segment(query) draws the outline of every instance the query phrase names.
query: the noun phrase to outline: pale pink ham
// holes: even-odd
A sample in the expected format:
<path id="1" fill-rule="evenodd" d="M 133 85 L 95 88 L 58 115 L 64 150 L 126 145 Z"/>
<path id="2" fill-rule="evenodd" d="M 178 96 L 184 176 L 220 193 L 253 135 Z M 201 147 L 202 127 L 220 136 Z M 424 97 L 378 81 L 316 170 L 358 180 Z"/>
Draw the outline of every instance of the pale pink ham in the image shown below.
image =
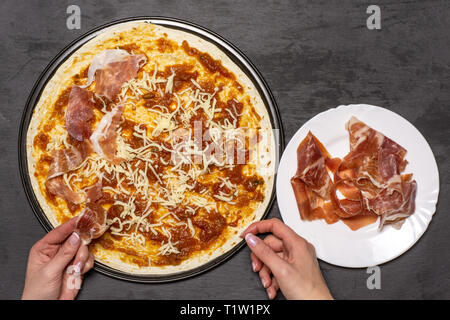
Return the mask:
<path id="1" fill-rule="evenodd" d="M 69 134 L 75 139 L 79 141 L 82 141 L 90 136 L 92 131 L 90 121 L 94 116 L 92 103 L 93 95 L 89 90 L 82 88 L 78 86 L 73 86 L 70 92 L 68 106 L 66 112 L 65 118 L 66 128 Z"/>
<path id="2" fill-rule="evenodd" d="M 80 235 L 82 243 L 86 245 L 90 243 L 92 239 L 98 238 L 104 234 L 108 228 L 108 226 L 106 222 L 107 218 L 106 212 L 101 205 L 96 203 L 88 202 L 84 210 L 80 214 L 77 219 L 77 222 L 75 232 Z"/>
<path id="3" fill-rule="evenodd" d="M 45 184 L 48 192 L 61 198 L 74 203 L 80 203 L 84 200 L 80 195 L 71 189 L 65 182 L 62 175 L 75 169 L 83 162 L 91 151 L 90 142 L 86 141 L 75 147 L 74 145 L 67 149 L 61 149 L 54 151 L 53 159 L 50 165 L 48 176 Z"/>
<path id="4" fill-rule="evenodd" d="M 48 180 L 73 170 L 81 164 L 85 160 L 87 156 L 90 152 L 90 142 L 86 142 L 82 144 L 77 147 L 73 146 L 67 149 L 61 149 L 54 151 L 53 155 L 53 159 L 50 165 L 48 176 L 47 178 Z"/>
<path id="5" fill-rule="evenodd" d="M 82 203 L 84 199 L 76 192 L 69 188 L 65 182 L 62 176 L 57 176 L 57 177 L 47 180 L 45 183 L 46 188 L 48 192 L 65 200 L 73 203 L 78 204 Z"/>
<path id="6" fill-rule="evenodd" d="M 139 70 L 147 61 L 145 55 L 141 54 L 136 55 L 128 53 L 127 51 L 119 49 L 109 49 L 101 52 L 94 57 L 88 71 L 88 81 L 86 86 L 90 85 L 95 78 L 95 93 L 104 96 L 110 100 L 113 101 L 120 92 L 122 85 L 126 82 L 136 77 Z"/>
<path id="7" fill-rule="evenodd" d="M 99 201 L 102 197 L 103 193 L 102 192 L 102 183 L 103 182 L 99 181 L 93 185 L 89 187 L 85 190 L 87 201 L 94 203 Z"/>
<path id="8" fill-rule="evenodd" d="M 121 117 L 123 110 L 123 105 L 118 105 L 109 112 L 105 114 L 99 123 L 96 129 L 93 133 L 90 138 L 95 152 L 102 157 L 113 163 L 117 164 L 125 160 L 117 156 L 116 157 L 117 147 L 116 139 L 117 137 L 117 131 L 120 123 Z"/>

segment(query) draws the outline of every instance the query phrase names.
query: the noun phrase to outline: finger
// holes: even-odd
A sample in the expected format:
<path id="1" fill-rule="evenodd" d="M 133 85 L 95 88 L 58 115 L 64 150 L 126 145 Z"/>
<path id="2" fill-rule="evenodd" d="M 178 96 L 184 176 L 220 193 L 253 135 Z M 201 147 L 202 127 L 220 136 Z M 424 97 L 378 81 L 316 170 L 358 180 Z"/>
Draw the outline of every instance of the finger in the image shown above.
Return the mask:
<path id="1" fill-rule="evenodd" d="M 88 259 L 90 258 L 90 254 L 89 251 L 88 246 L 84 245 L 81 245 L 78 250 L 72 264 L 77 268 L 77 272 L 82 272 Z"/>
<path id="2" fill-rule="evenodd" d="M 274 251 L 279 252 L 283 250 L 283 244 L 281 240 L 272 235 L 268 235 L 264 240 L 265 243 L 271 247 Z M 258 272 L 262 269 L 263 264 L 260 259 L 258 259 L 254 253 L 251 253 L 250 256 L 252 263 L 252 268 L 254 272 Z"/>
<path id="3" fill-rule="evenodd" d="M 267 288 L 271 286 L 272 282 L 271 272 L 269 268 L 265 265 L 263 265 L 263 266 L 259 272 L 259 276 L 261 280 L 261 282 L 264 288 Z"/>
<path id="4" fill-rule="evenodd" d="M 73 233 L 64 243 L 60 248 L 52 260 L 50 261 L 49 266 L 54 272 L 63 272 L 70 263 L 73 260 L 77 253 L 81 243 L 80 238 L 77 233 Z"/>
<path id="5" fill-rule="evenodd" d="M 264 240 L 264 242 L 276 252 L 284 251 L 283 250 L 283 242 L 278 238 L 273 235 L 268 235 Z"/>
<path id="6" fill-rule="evenodd" d="M 95 259 L 93 254 L 91 253 L 89 253 L 89 257 L 85 264 L 83 269 L 82 272 L 83 275 L 93 268 Z"/>
<path id="7" fill-rule="evenodd" d="M 47 244 L 60 244 L 66 240 L 73 232 L 75 230 L 77 219 L 77 217 L 76 217 L 57 227 L 51 231 L 44 237 L 40 241 Z"/>
<path id="8" fill-rule="evenodd" d="M 83 275 L 93 268 L 94 262 L 94 255 L 88 252 L 86 255 L 87 257 L 86 261 L 82 270 L 80 274 L 75 274 L 80 269 L 75 269 L 69 272 L 65 272 L 64 279 L 62 290 L 60 297 L 61 300 L 73 300 L 77 295 L 81 289 L 81 285 L 83 281 Z M 83 259 L 86 251 L 83 249 L 88 247 L 86 246 L 81 246 L 76 256 L 80 254 Z M 83 253 L 79 253 L 82 249 Z M 73 261 L 77 260 L 77 257 Z"/>
<path id="9" fill-rule="evenodd" d="M 241 236 L 246 237 L 249 233 L 253 234 L 266 233 L 270 232 L 282 241 L 286 248 L 289 252 L 293 247 L 293 244 L 300 239 L 305 240 L 299 236 L 290 228 L 283 223 L 278 219 L 272 219 L 268 220 L 264 220 L 256 222 L 252 224 L 245 230 Z"/>
<path id="10" fill-rule="evenodd" d="M 249 233 L 244 237 L 250 249 L 255 255 L 257 257 L 276 275 L 276 270 L 285 269 L 286 262 L 281 258 L 279 257 L 277 253 L 272 250 L 267 244 L 256 236 L 251 233 Z"/>
<path id="11" fill-rule="evenodd" d="M 252 263 L 252 268 L 254 272 L 259 272 L 261 269 L 263 265 L 263 264 L 259 258 L 252 252 L 251 252 L 250 256 Z"/>
<path id="12" fill-rule="evenodd" d="M 271 300 L 275 298 L 277 293 L 279 289 L 279 285 L 277 280 L 275 279 L 277 278 L 272 278 L 271 284 L 266 290 L 266 291 L 268 295 L 269 299 L 271 299 Z"/>
<path id="13" fill-rule="evenodd" d="M 81 283 L 82 285 L 83 278 L 82 274 L 74 272 L 75 270 L 70 271 L 72 272 L 67 272 L 64 274 L 62 286 L 60 295 L 59 299 L 62 300 L 71 300 L 75 299 L 81 288 Z"/>

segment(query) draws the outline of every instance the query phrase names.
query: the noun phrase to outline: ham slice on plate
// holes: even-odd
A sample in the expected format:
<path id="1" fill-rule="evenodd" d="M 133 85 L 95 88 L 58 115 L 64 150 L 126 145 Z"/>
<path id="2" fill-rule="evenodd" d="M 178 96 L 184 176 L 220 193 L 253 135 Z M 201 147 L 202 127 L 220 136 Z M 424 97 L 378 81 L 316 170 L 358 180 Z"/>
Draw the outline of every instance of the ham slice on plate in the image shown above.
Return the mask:
<path id="1" fill-rule="evenodd" d="M 297 149 L 297 172 L 291 181 L 301 218 L 305 220 L 324 219 L 330 224 L 342 219 L 353 231 L 374 222 L 380 217 L 380 228 L 391 222 L 395 227 L 399 227 L 406 217 L 414 213 L 415 209 L 415 200 L 417 185 L 410 175 L 401 175 L 407 165 L 405 149 L 379 132 L 371 128 L 353 116 L 347 123 L 346 128 L 349 133 L 350 151 L 342 160 L 335 158 L 333 160 L 320 142 L 310 131 Z"/>
<path id="2" fill-rule="evenodd" d="M 55 151 L 52 162 L 51 162 L 47 179 L 45 184 L 48 192 L 73 203 L 80 204 L 83 200 L 81 195 L 72 190 L 65 182 L 63 178 L 64 174 L 77 168 L 87 157 L 91 150 L 90 143 L 86 141 L 76 146 L 72 146 L 67 149 L 60 149 Z"/>
<path id="3" fill-rule="evenodd" d="M 118 105 L 109 112 L 105 114 L 99 123 L 96 129 L 93 133 L 90 138 L 95 152 L 102 157 L 116 164 L 121 163 L 125 159 L 116 156 L 117 148 L 116 137 L 117 139 L 117 130 L 119 126 L 123 109 L 123 105 Z"/>
<path id="4" fill-rule="evenodd" d="M 328 223 L 333 223 L 337 221 L 338 217 L 335 212 L 336 211 L 333 205 L 330 201 L 330 197 L 332 189 L 332 181 L 327 168 L 334 168 L 336 159 L 330 159 L 328 152 L 313 134 L 309 132 L 305 139 L 302 141 L 297 150 L 297 170 L 296 175 L 290 180 L 292 185 L 301 217 L 306 220 L 312 220 L 321 218 L 325 219 Z"/>
<path id="5" fill-rule="evenodd" d="M 79 141 L 82 141 L 90 136 L 92 131 L 91 126 L 89 122 L 94 116 L 92 102 L 93 96 L 92 92 L 86 89 L 82 88 L 78 86 L 73 86 L 70 92 L 68 105 L 65 118 L 66 128 L 69 134 L 75 139 Z"/>
<path id="6" fill-rule="evenodd" d="M 126 82 L 136 77 L 139 70 L 147 61 L 145 55 L 141 54 L 136 55 L 128 53 L 127 51 L 119 49 L 108 49 L 110 50 L 105 50 L 94 56 L 88 71 L 88 81 L 86 86 L 88 86 L 95 80 L 95 93 L 104 96 L 110 100 L 113 101 L 120 92 L 122 85 Z"/>
<path id="7" fill-rule="evenodd" d="M 401 175 L 407 164 L 405 157 L 407 151 L 401 146 L 381 133 L 371 128 L 353 116 L 348 122 L 346 126 L 349 133 L 350 153 L 344 158 L 336 175 L 335 182 L 344 179 L 342 171 L 352 172 L 353 178 L 348 182 L 361 189 L 361 199 L 364 205 L 364 210 L 368 210 L 381 217 L 380 222 L 380 230 L 386 224 L 395 222 L 394 227 L 399 227 L 404 219 L 415 212 L 415 199 L 417 184 Z"/>
<path id="8" fill-rule="evenodd" d="M 313 134 L 309 132 L 305 139 L 301 143 L 297 150 L 297 171 L 294 177 L 301 180 L 313 191 L 323 198 L 328 199 L 332 182 L 326 168 L 326 159 L 329 158 L 328 154 L 321 144 Z"/>

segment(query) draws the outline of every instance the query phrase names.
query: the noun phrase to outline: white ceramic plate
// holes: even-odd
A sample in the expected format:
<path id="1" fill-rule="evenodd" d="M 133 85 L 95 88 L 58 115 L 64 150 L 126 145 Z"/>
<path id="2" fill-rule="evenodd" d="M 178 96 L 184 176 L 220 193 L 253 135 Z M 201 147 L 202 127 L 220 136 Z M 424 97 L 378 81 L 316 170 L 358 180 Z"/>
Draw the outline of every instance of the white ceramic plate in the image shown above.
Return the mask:
<path id="1" fill-rule="evenodd" d="M 426 230 L 435 211 L 439 192 L 439 175 L 437 165 L 431 149 L 426 140 L 416 128 L 406 120 L 392 111 L 374 106 L 361 104 L 357 105 L 340 106 L 319 114 L 304 124 L 291 139 L 284 152 L 279 165 L 276 185 L 278 205 L 284 222 L 296 232 L 314 245 L 319 259 L 335 265 L 354 268 L 374 266 L 387 262 L 401 255 L 414 245 Z M 349 151 L 349 140 L 348 133 L 345 129 L 345 124 L 353 115 L 374 129 L 379 131 L 404 147 L 407 151 L 406 159 L 409 163 L 405 171 L 413 173 L 418 185 L 416 199 L 416 211 L 412 216 L 408 217 L 400 230 L 395 229 L 388 225 L 380 232 L 378 228 L 379 221 L 353 232 L 342 221 L 329 225 L 323 220 L 309 221 L 301 221 L 294 194 L 289 180 L 295 175 L 297 167 L 297 147 L 306 135 L 310 131 L 321 141 L 333 157 L 344 157 Z"/>

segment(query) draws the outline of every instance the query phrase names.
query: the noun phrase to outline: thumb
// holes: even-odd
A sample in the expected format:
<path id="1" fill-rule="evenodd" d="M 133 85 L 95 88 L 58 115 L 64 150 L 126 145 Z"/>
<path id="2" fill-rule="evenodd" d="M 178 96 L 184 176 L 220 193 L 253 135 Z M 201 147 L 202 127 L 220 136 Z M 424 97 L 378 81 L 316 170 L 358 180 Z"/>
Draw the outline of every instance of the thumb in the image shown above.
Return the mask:
<path id="1" fill-rule="evenodd" d="M 251 251 L 271 270 L 274 275 L 278 274 L 278 270 L 284 269 L 286 262 L 265 243 L 259 238 L 251 233 L 245 235 L 245 239 Z"/>
<path id="2" fill-rule="evenodd" d="M 49 267 L 55 272 L 63 272 L 75 256 L 80 246 L 80 238 L 77 233 L 73 232 L 71 235 L 64 243 L 60 248 L 57 253 L 52 260 Z"/>

